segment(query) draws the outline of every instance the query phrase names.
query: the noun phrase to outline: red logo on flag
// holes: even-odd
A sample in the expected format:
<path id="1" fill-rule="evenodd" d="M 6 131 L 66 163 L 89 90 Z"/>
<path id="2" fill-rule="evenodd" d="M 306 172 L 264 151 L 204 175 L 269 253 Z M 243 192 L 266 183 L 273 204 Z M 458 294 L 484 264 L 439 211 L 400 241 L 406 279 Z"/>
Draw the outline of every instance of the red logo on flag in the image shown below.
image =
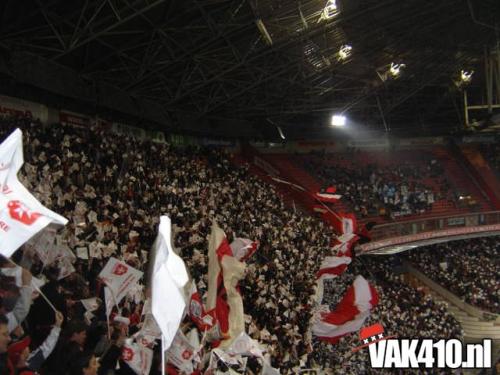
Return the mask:
<path id="1" fill-rule="evenodd" d="M 132 349 L 128 348 L 123 348 L 122 353 L 122 359 L 127 362 L 129 362 L 133 360 L 134 356 L 134 352 Z"/>
<path id="2" fill-rule="evenodd" d="M 190 359 L 193 353 L 189 350 L 187 349 L 183 351 L 182 356 L 183 359 L 186 360 Z"/>
<path id="3" fill-rule="evenodd" d="M 113 274 L 114 274 L 118 276 L 124 275 L 128 271 L 128 267 L 122 264 L 116 264 L 113 270 Z"/>
<path id="4" fill-rule="evenodd" d="M 19 221 L 28 226 L 33 224 L 41 215 L 40 213 L 31 211 L 28 207 L 21 202 L 17 200 L 13 200 L 8 202 L 9 213 L 12 219 Z"/>

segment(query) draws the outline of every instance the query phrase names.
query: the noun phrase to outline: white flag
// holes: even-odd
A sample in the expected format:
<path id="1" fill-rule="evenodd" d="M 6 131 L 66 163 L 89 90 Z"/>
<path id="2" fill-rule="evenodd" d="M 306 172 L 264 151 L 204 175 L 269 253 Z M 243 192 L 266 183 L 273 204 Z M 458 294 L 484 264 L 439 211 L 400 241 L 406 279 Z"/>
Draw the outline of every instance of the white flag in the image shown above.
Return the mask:
<path id="1" fill-rule="evenodd" d="M 122 350 L 122 360 L 138 375 L 148 375 L 150 371 L 152 363 L 153 355 L 153 351 L 145 346 L 135 343 L 129 340 L 125 344 Z"/>
<path id="2" fill-rule="evenodd" d="M 186 304 L 186 300 L 183 289 L 188 281 L 188 276 L 184 262 L 173 250 L 171 246 L 171 223 L 170 218 L 166 216 L 160 217 L 159 233 L 155 243 L 154 256 L 155 256 L 152 280 L 152 312 L 162 332 L 164 340 L 164 351 L 169 348 L 176 334 L 183 316 Z"/>
<path id="3" fill-rule="evenodd" d="M 144 320 L 143 320 L 141 329 L 135 335 L 136 341 L 140 343 L 145 346 L 149 346 L 154 345 L 156 340 L 161 338 L 161 331 L 152 314 L 146 314 Z"/>
<path id="4" fill-rule="evenodd" d="M 264 358 L 262 350 L 259 345 L 257 341 L 253 339 L 244 332 L 242 332 L 238 337 L 234 339 L 234 340 L 226 351 L 231 355 L 236 355 L 251 356 L 259 358 Z"/>
<path id="5" fill-rule="evenodd" d="M 23 163 L 22 132 L 17 128 L 0 146 L 0 253 L 6 257 L 10 257 L 16 250 L 33 236 L 52 222 L 63 225 L 67 224 L 67 219 L 46 208 L 25 188 L 17 178 L 17 174 Z"/>
<path id="6" fill-rule="evenodd" d="M 168 362 L 175 366 L 184 373 L 191 374 L 194 370 L 193 362 L 195 358 L 199 348 L 192 346 L 189 341 L 186 337 L 179 329 L 170 347 L 167 352 L 167 356 Z"/>
<path id="7" fill-rule="evenodd" d="M 100 304 L 98 300 L 99 299 L 95 297 L 93 298 L 84 299 L 80 300 L 80 301 L 86 310 L 87 311 L 94 311 L 98 309 Z"/>
<path id="8" fill-rule="evenodd" d="M 118 304 L 115 301 L 115 299 L 109 287 L 105 286 L 104 289 L 105 300 L 106 316 L 109 318 L 114 306 Z"/>
<path id="9" fill-rule="evenodd" d="M 216 348 L 212 350 L 209 364 L 208 369 L 216 369 L 218 366 L 219 361 L 225 362 L 226 366 L 238 366 L 240 371 L 245 371 L 248 359 L 239 355 L 232 356 L 227 353 L 219 348 Z"/>
<path id="10" fill-rule="evenodd" d="M 76 271 L 72 263 L 71 262 L 70 258 L 61 258 L 57 263 L 57 266 L 59 269 L 58 281 L 68 276 Z"/>
<path id="11" fill-rule="evenodd" d="M 127 295 L 130 289 L 134 287 L 137 282 L 138 282 L 144 273 L 130 266 L 124 262 L 112 257 L 108 262 L 99 275 L 99 276 L 110 289 L 115 299 L 115 303 L 119 304 L 122 299 Z"/>
<path id="12" fill-rule="evenodd" d="M 261 375 L 280 375 L 279 369 L 274 368 L 264 361 L 262 369 Z"/>
<path id="13" fill-rule="evenodd" d="M 56 259 L 58 255 L 54 250 L 56 232 L 55 228 L 47 227 L 29 240 L 27 244 L 33 248 L 45 267 L 53 263 Z"/>

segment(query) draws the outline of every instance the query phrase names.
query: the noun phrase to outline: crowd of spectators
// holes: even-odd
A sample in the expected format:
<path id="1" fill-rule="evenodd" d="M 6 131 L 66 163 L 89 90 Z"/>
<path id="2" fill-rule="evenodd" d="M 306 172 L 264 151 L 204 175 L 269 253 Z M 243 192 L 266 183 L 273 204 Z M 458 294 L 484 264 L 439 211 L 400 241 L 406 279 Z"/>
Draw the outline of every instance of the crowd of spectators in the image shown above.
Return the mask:
<path id="1" fill-rule="evenodd" d="M 307 331 L 314 290 L 314 274 L 333 233 L 321 222 L 287 209 L 273 188 L 250 175 L 245 168 L 233 167 L 227 154 L 223 150 L 193 147 L 174 149 L 167 144 L 157 144 L 99 131 L 62 126 L 45 126 L 25 120 L 15 120 L 2 125 L 2 137 L 17 127 L 24 129 L 25 162 L 20 179 L 42 203 L 70 220 L 63 232 L 71 248 L 87 247 L 92 255 L 90 261 L 78 259 L 75 265 L 76 272 L 59 282 L 50 268 L 42 271 L 50 281 L 43 289 L 67 319 L 78 321 L 83 319 L 81 305 L 74 302 L 94 295 L 98 289 L 97 276 L 110 256 L 124 259 L 134 267 L 145 270 L 149 250 L 155 240 L 159 214 L 167 214 L 172 218 L 175 243 L 201 293 L 207 289 L 207 239 L 213 218 L 225 231 L 230 242 L 236 235 L 261 242 L 259 251 L 249 264 L 246 277 L 241 285 L 246 315 L 252 317 L 248 327 L 249 333 L 269 348 L 273 366 L 282 368 L 284 373 L 300 364 L 300 359 L 307 355 L 307 344 L 301 339 Z M 44 301 L 33 306 L 33 336 L 43 338 L 45 328 L 51 325 L 52 316 Z M 35 256 L 31 269 L 37 276 L 42 266 Z M 121 314 L 130 314 L 137 309 L 133 303 Z M 97 318 L 100 329 L 105 318 L 101 314 Z M 93 330 L 92 337 L 106 332 Z M 108 370 L 101 366 L 100 374 Z M 65 360 L 72 357 L 65 353 Z M 93 344 L 99 340 L 93 337 Z"/>
<path id="2" fill-rule="evenodd" d="M 444 338 L 463 338 L 463 332 L 460 325 L 453 316 L 448 313 L 446 305 L 434 301 L 422 291 L 411 287 L 403 280 L 404 276 L 394 271 L 398 269 L 398 264 L 395 257 L 370 256 L 355 259 L 348 271 L 338 278 L 325 280 L 325 290 L 322 303 L 329 305 L 331 309 L 338 303 L 345 290 L 353 281 L 356 274 L 362 274 L 377 289 L 380 299 L 379 305 L 372 313 L 364 325 L 379 323 L 384 327 L 385 335 L 393 335 L 406 338 L 423 337 Z M 313 368 L 317 364 L 326 364 L 333 374 L 349 374 L 386 373 L 382 370 L 372 372 L 366 349 L 352 353 L 353 348 L 362 345 L 359 334 L 352 334 L 341 339 L 338 344 L 332 345 L 313 339 L 314 351 L 310 358 L 310 364 Z"/>
<path id="3" fill-rule="evenodd" d="M 201 294 L 207 290 L 207 240 L 212 219 L 218 221 L 230 241 L 237 236 L 260 241 L 259 251 L 249 260 L 245 278 L 240 284 L 249 335 L 260 342 L 268 352 L 272 366 L 281 369 L 281 374 L 296 374 L 300 368 L 345 368 L 345 374 L 360 374 L 358 366 L 366 366 L 365 354 L 332 357 L 332 348 L 309 340 L 308 328 L 315 304 L 315 274 L 333 235 L 326 225 L 314 218 L 286 208 L 274 188 L 249 174 L 247 168 L 233 166 L 227 153 L 221 149 L 196 147 L 178 148 L 110 133 L 96 128 L 84 129 L 58 125 L 46 126 L 28 119 L 10 119 L 1 121 L 1 140 L 16 127 L 23 129 L 25 164 L 18 178 L 46 206 L 70 220 L 61 233 L 72 250 L 83 247 L 89 250 L 90 259 L 76 259 L 73 273 L 63 279 L 57 266 L 44 267 L 32 248 L 26 246 L 12 257 L 25 268 L 19 281 L 10 276 L 8 261 L 2 260 L 1 305 L 0 315 L 11 312 L 8 326 L 0 319 L 0 365 L 4 364 L 9 338 L 17 342 L 26 332 L 31 338 L 14 347 L 19 350 L 12 355 L 18 370 L 32 366 L 28 348 L 34 349 L 39 365 L 29 370 L 53 375 L 80 374 L 132 374 L 122 361 L 116 370 L 121 347 L 127 336 L 139 330 L 143 300 L 126 299 L 120 314 L 130 322 L 127 326 L 119 321 L 112 323 L 108 338 L 105 312 L 102 304 L 89 320 L 80 300 L 91 297 L 104 298 L 98 275 L 110 256 L 116 257 L 143 271 L 147 270 L 148 254 L 155 240 L 159 215 L 166 214 L 172 218 L 174 242 Z M 417 291 L 400 283 L 387 266 L 370 262 L 374 281 L 383 299 L 371 319 L 382 322 L 388 331 L 401 335 L 425 333 L 426 337 L 458 336 L 460 330 L 443 309 Z M 47 281 L 42 290 L 62 314 L 56 318 L 44 299 L 36 298 L 30 309 L 32 275 Z M 333 349 L 334 353 L 349 352 L 355 336 L 349 336 Z M 332 287 L 324 298 L 340 299 L 342 288 Z M 158 374 L 161 367 L 157 347 L 151 374 Z M 361 263 L 341 279 L 344 290 Z M 329 359 L 317 353 L 330 353 Z"/>
<path id="4" fill-rule="evenodd" d="M 497 237 L 456 241 L 427 246 L 408 253 L 407 258 L 432 279 L 470 304 L 487 311 L 500 314 L 500 276 L 499 272 L 500 266 L 500 245 Z"/>
<path id="5" fill-rule="evenodd" d="M 332 155 L 303 157 L 303 161 L 305 168 L 315 174 L 325 186 L 336 186 L 338 194 L 342 194 L 342 201 L 359 216 L 363 217 L 384 216 L 393 218 L 401 216 L 423 213 L 432 208 L 432 204 L 443 197 L 447 197 L 448 186 L 446 180 L 443 176 L 443 170 L 439 162 L 435 159 L 430 159 L 425 163 L 419 163 L 399 162 L 394 164 L 382 166 L 375 164 L 364 164 L 353 161 L 349 163 L 335 163 L 331 161 Z M 421 182 L 427 178 L 435 179 L 438 190 Z"/>

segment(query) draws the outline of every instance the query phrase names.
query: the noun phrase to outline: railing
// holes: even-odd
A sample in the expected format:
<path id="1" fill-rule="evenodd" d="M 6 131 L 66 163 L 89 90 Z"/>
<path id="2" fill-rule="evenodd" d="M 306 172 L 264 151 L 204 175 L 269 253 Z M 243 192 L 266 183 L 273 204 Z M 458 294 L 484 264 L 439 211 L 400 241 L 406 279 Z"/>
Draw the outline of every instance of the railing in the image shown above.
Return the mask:
<path id="1" fill-rule="evenodd" d="M 362 245 L 362 251 L 367 252 L 392 247 L 425 242 L 430 243 L 453 237 L 471 237 L 490 232 L 500 232 L 500 211 L 495 211 L 491 212 L 483 212 L 431 218 L 402 222 L 383 224 L 374 227 L 371 233 L 372 242 Z"/>

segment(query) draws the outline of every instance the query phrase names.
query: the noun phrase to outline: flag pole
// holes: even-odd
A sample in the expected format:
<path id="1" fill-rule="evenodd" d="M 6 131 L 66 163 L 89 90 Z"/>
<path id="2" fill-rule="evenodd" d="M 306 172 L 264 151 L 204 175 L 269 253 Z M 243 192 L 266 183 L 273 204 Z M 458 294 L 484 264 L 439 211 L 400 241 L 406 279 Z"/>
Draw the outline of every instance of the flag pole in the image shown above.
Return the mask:
<path id="1" fill-rule="evenodd" d="M 314 199 L 318 202 L 328 211 L 333 215 L 339 220 L 341 220 L 341 217 L 326 205 L 313 194 L 308 191 L 308 190 L 301 186 L 282 179 L 277 178 L 270 175 L 268 175 L 272 180 L 278 183 L 286 184 L 296 188 L 308 194 Z"/>
<path id="2" fill-rule="evenodd" d="M 32 282 L 31 284 L 36 291 L 40 294 L 47 303 L 54 311 L 55 313 L 58 312 L 58 311 L 51 302 L 45 294 L 40 290 L 36 284 Z M 24 270 L 24 268 L 19 265 L 11 259 L 9 259 L 10 262 L 16 266 Z"/>
<path id="3" fill-rule="evenodd" d="M 106 310 L 106 314 L 107 328 L 107 332 L 108 340 L 112 339 L 111 338 L 110 327 L 110 323 L 109 316 Z M 107 307 L 106 308 L 107 310 Z"/>
<path id="4" fill-rule="evenodd" d="M 164 336 L 162 332 L 161 339 L 161 347 L 162 365 L 162 375 L 165 375 L 165 359 L 164 342 Z"/>
<path id="5" fill-rule="evenodd" d="M 54 312 L 58 312 L 58 311 L 51 302 L 45 294 L 34 284 L 32 284 L 34 288 L 43 298 L 47 303 L 54 311 Z"/>

